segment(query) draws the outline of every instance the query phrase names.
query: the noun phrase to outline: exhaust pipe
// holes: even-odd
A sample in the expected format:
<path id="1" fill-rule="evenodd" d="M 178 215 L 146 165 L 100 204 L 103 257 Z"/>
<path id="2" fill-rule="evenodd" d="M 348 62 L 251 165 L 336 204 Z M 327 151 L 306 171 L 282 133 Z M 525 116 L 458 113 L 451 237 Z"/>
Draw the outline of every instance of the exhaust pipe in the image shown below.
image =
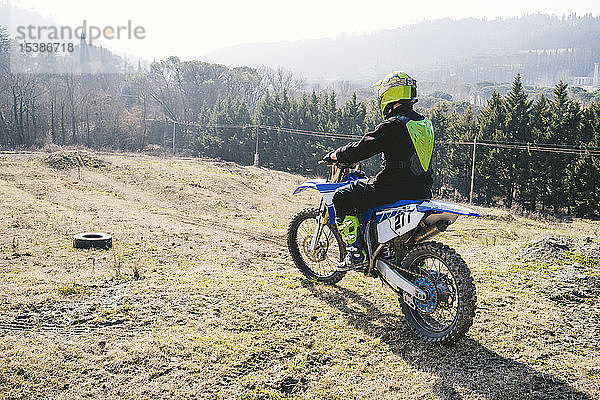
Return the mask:
<path id="1" fill-rule="evenodd" d="M 414 243 L 420 243 L 424 242 L 441 233 L 445 231 L 452 222 L 445 220 L 440 220 L 432 224 L 427 225 L 417 232 L 413 238 Z"/>

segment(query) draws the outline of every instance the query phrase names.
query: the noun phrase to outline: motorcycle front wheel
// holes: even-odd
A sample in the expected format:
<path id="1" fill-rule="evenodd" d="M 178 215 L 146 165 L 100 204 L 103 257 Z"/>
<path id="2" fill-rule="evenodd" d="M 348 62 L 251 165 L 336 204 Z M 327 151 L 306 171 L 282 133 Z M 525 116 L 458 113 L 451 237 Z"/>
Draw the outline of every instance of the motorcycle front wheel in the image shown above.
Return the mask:
<path id="1" fill-rule="evenodd" d="M 346 273 L 338 270 L 338 265 L 343 259 L 345 255 L 345 245 L 336 227 L 331 223 L 320 224 L 321 215 L 317 208 L 307 208 L 298 212 L 292 219 L 288 227 L 287 236 L 288 249 L 297 268 L 309 279 L 330 284 L 334 284 L 340 281 Z M 315 246 L 311 250 L 311 243 L 316 232 L 318 236 L 315 241 Z"/>
<path id="2" fill-rule="evenodd" d="M 413 272 L 413 276 L 406 275 L 414 284 L 427 293 L 427 299 L 423 301 L 414 299 L 410 305 L 405 298 L 399 297 L 404 316 L 411 330 L 421 338 L 428 341 L 450 345 L 465 335 L 472 324 L 475 313 L 476 303 L 476 291 L 469 268 L 461 256 L 448 246 L 435 242 L 427 242 L 411 248 L 402 261 L 403 268 Z"/>

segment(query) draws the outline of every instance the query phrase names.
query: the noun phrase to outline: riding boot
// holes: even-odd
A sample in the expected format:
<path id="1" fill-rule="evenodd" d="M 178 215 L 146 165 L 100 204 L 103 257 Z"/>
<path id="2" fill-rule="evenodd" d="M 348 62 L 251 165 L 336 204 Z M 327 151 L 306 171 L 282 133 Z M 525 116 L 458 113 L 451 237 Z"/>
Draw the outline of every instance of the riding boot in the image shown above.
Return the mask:
<path id="1" fill-rule="evenodd" d="M 346 256 L 344 260 L 340 265 L 340 267 L 354 268 L 363 266 L 367 263 L 368 259 L 366 251 L 364 249 L 360 233 L 360 226 L 358 217 L 354 216 L 347 216 L 342 220 L 336 217 L 336 225 L 346 245 Z"/>

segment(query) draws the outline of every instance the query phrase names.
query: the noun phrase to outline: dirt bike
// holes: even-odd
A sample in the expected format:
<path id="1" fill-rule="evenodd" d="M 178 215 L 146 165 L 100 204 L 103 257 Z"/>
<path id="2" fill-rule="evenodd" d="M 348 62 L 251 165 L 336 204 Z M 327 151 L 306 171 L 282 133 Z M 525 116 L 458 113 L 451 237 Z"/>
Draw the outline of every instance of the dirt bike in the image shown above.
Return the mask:
<path id="1" fill-rule="evenodd" d="M 359 216 L 362 235 L 368 257 L 368 264 L 360 269 L 367 276 L 379 278 L 398 294 L 403 315 L 411 330 L 421 338 L 427 341 L 450 344 L 463 337 L 472 324 L 476 306 L 476 291 L 468 266 L 457 252 L 448 246 L 429 240 L 444 231 L 461 215 L 480 216 L 476 211 L 456 204 L 434 200 L 402 200 L 374 209 L 363 210 Z M 289 224 L 287 235 L 288 247 L 295 264 L 306 277 L 315 281 L 331 284 L 337 284 L 349 270 L 341 263 L 345 256 L 345 245 L 335 225 L 335 212 L 332 201 L 335 190 L 366 176 L 353 166 L 333 164 L 328 179 L 314 179 L 306 181 L 295 189 L 294 195 L 311 188 L 319 191 L 322 197 L 318 208 L 306 208 L 297 213 Z"/>

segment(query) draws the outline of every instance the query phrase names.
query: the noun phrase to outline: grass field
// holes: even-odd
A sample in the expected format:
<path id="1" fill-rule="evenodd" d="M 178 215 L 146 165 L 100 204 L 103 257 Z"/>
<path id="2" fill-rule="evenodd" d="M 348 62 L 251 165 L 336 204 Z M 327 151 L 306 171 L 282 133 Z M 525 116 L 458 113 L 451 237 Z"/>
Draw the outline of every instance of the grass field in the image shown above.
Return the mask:
<path id="1" fill-rule="evenodd" d="M 453 347 L 432 346 L 416 340 L 403 320 L 397 298 L 377 280 L 350 273 L 336 286 L 312 284 L 295 269 L 287 252 L 284 232 L 293 213 L 318 201 L 314 194 L 290 195 L 302 176 L 213 161 L 102 153 L 96 161 L 84 154 L 77 158 L 84 167 L 59 169 L 70 164 L 42 154 L 0 154 L 0 399 L 147 398 L 338 399 L 600 399 L 600 248 L 600 221 L 520 218 L 503 211 L 479 208 L 484 218 L 460 218 L 439 240 L 455 248 L 469 264 L 477 287 L 478 307 L 475 322 L 467 336 Z M 103 231 L 115 236 L 112 250 L 75 250 L 71 236 L 82 231 Z"/>

